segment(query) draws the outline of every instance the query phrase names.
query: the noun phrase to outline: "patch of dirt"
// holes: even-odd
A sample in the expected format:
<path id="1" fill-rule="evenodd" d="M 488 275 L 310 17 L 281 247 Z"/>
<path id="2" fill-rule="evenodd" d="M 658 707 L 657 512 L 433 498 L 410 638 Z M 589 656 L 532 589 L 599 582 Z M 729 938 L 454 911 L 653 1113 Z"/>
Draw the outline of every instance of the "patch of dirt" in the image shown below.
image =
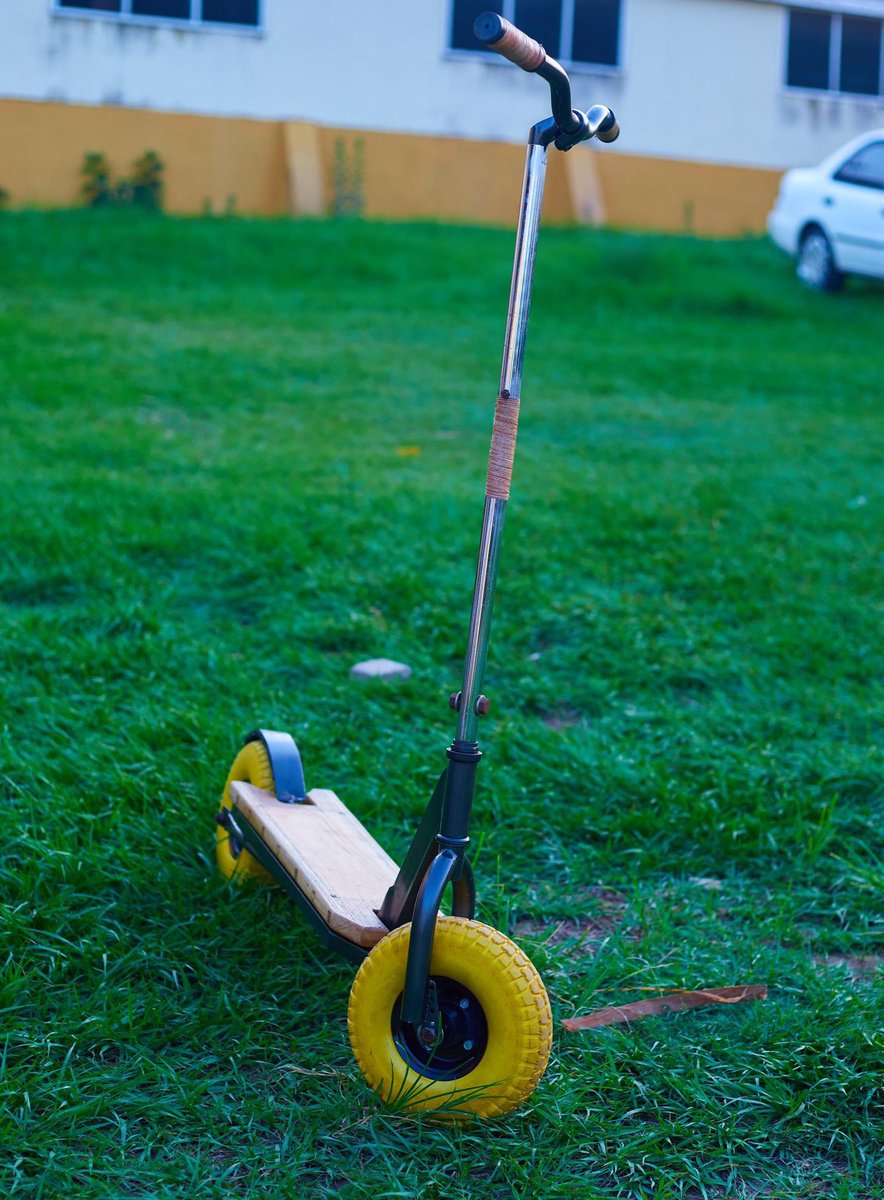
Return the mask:
<path id="1" fill-rule="evenodd" d="M 594 955 L 605 939 L 622 924 L 624 912 L 627 906 L 626 899 L 620 892 L 602 887 L 590 887 L 568 898 L 558 897 L 558 903 L 572 910 L 585 907 L 589 910 L 585 916 L 522 916 L 515 921 L 511 929 L 512 936 L 540 940 L 551 947 L 574 942 L 567 948 L 573 952 Z M 639 937 L 640 931 L 629 931 Z"/>
<path id="2" fill-rule="evenodd" d="M 562 710 L 541 714 L 541 719 L 546 726 L 551 729 L 556 731 L 575 726 L 581 723 L 584 719 L 582 714 L 575 710 L 571 709 L 562 709 Z"/>
<path id="3" fill-rule="evenodd" d="M 813 961 L 818 966 L 832 968 L 846 968 L 852 979 L 857 980 L 872 978 L 878 970 L 884 968 L 884 956 L 872 955 L 861 956 L 843 955 L 827 955 L 819 956 L 813 955 Z"/>
<path id="4" fill-rule="evenodd" d="M 833 1193 L 833 1186 L 839 1177 L 848 1177 L 851 1169 L 848 1163 L 839 1159 L 788 1160 L 781 1158 L 773 1158 L 770 1165 L 778 1167 L 781 1173 L 791 1175 L 791 1181 L 772 1182 L 738 1179 L 725 1185 L 710 1181 L 710 1186 L 703 1191 L 693 1188 L 684 1193 L 683 1200 L 768 1200 L 782 1200 L 786 1195 L 811 1199 L 827 1200 Z M 861 1189 L 855 1193 L 851 1192 L 852 1200 L 874 1200 L 872 1194 Z M 795 1190 L 787 1192 L 784 1187 L 790 1187 Z"/>
<path id="5" fill-rule="evenodd" d="M 523 919 L 515 922 L 511 931 L 513 936 L 541 939 L 548 945 L 558 945 L 573 939 L 579 939 L 579 943 L 574 948 L 591 954 L 595 952 L 597 945 L 607 937 L 616 923 L 608 924 L 591 919 L 579 920 L 566 918 L 561 920 L 549 919 L 545 920 Z"/>

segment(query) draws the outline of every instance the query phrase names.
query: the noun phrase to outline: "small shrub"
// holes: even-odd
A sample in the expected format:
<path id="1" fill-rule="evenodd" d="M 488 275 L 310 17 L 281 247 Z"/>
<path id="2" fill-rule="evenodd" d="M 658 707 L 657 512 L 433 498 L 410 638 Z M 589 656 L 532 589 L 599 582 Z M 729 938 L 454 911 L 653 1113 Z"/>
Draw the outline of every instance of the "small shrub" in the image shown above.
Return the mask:
<path id="1" fill-rule="evenodd" d="M 0 186 L 0 211 L 9 206 L 11 200 L 11 196 L 8 190 Z"/>
<path id="2" fill-rule="evenodd" d="M 348 146 L 343 138 L 338 138 L 335 142 L 332 166 L 332 213 L 336 216 L 361 216 L 364 210 L 364 141 L 360 138 L 356 139 L 352 147 L 352 156 L 348 151 Z"/>
<path id="3" fill-rule="evenodd" d="M 164 165 L 157 152 L 147 151 L 134 162 L 132 175 L 113 181 L 110 164 L 103 153 L 90 152 L 85 155 L 80 173 L 82 177 L 81 194 L 87 206 L 95 208 L 108 206 L 121 207 L 138 207 L 157 212 L 162 206 Z"/>
<path id="4" fill-rule="evenodd" d="M 129 187 L 128 203 L 150 210 L 157 211 L 162 208 L 164 164 L 156 152 L 149 150 L 133 163 L 133 175 L 126 182 Z"/>
<path id="5" fill-rule="evenodd" d="M 80 173 L 83 180 L 81 187 L 81 194 L 88 207 L 102 207 L 113 203 L 113 195 L 110 178 L 110 166 L 106 157 L 103 153 L 95 152 L 87 152 L 84 157 Z"/>

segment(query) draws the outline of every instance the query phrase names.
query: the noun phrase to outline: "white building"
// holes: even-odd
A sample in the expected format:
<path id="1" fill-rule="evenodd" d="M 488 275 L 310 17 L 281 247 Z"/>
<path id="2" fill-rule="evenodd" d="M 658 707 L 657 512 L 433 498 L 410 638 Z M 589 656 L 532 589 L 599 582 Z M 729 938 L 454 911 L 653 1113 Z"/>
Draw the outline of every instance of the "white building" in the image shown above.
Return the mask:
<path id="1" fill-rule="evenodd" d="M 76 203 L 83 153 L 102 150 L 121 172 L 146 148 L 157 150 L 166 165 L 167 207 L 183 211 L 230 206 L 253 212 L 317 212 L 338 204 L 362 205 L 367 213 L 511 222 L 526 130 L 548 110 L 545 84 L 481 49 L 471 38 L 472 20 L 489 0 L 324 0 L 6 0 L 0 56 L 0 184 L 16 203 Z M 884 0 L 550 0 L 499 0 L 503 13 L 531 32 L 569 67 L 579 108 L 603 101 L 615 109 L 624 132 L 616 146 L 553 156 L 546 216 L 726 233 L 761 227 L 782 168 L 817 161 L 849 137 L 884 124 Z"/>

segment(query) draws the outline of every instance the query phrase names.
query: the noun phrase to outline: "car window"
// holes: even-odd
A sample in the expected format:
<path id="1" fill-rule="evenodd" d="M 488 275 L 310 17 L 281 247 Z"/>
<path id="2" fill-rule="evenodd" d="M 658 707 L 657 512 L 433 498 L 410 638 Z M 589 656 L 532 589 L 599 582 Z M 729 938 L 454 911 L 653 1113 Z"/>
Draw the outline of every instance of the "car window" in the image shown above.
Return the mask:
<path id="1" fill-rule="evenodd" d="M 850 158 L 835 174 L 834 178 L 840 181 L 884 190 L 884 140 L 866 146 Z"/>

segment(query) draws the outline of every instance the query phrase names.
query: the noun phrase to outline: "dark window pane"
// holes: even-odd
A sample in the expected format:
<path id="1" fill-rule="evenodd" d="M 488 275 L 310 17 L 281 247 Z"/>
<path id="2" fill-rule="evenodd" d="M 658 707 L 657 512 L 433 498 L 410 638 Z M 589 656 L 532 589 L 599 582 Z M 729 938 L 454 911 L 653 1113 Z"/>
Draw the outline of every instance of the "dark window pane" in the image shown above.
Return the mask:
<path id="1" fill-rule="evenodd" d="M 259 5 L 258 0 L 203 0 L 202 9 L 202 20 L 255 27 L 259 24 Z"/>
<path id="2" fill-rule="evenodd" d="M 865 147 L 849 159 L 836 174 L 835 178 L 841 181 L 884 190 L 884 142 L 876 142 Z"/>
<path id="3" fill-rule="evenodd" d="M 840 90 L 846 92 L 873 95 L 879 94 L 880 81 L 881 41 L 881 23 L 874 20 L 844 16 L 842 20 L 842 37 Z"/>
<path id="4" fill-rule="evenodd" d="M 452 20 L 450 44 L 451 48 L 481 51 L 486 48 L 477 41 L 473 33 L 473 25 L 477 16 L 486 11 L 496 11 L 494 3 L 487 0 L 454 0 L 452 7 Z"/>
<path id="5" fill-rule="evenodd" d="M 558 57 L 560 53 L 561 0 L 516 0 L 514 21 L 517 26 L 531 37 L 540 42 L 551 56 Z"/>
<path id="6" fill-rule="evenodd" d="M 831 17 L 827 14 L 794 9 L 790 12 L 787 74 L 787 85 L 826 90 L 829 86 L 829 62 L 831 27 Z"/>
<path id="7" fill-rule="evenodd" d="M 571 56 L 574 61 L 612 65 L 618 65 L 618 50 L 621 0 L 575 0 L 573 39 Z"/>
<path id="8" fill-rule="evenodd" d="M 133 0 L 131 10 L 133 15 L 185 19 L 190 19 L 190 0 Z"/>
<path id="9" fill-rule="evenodd" d="M 102 11 L 119 12 L 121 7 L 121 0 L 59 0 L 59 8 Z"/>

